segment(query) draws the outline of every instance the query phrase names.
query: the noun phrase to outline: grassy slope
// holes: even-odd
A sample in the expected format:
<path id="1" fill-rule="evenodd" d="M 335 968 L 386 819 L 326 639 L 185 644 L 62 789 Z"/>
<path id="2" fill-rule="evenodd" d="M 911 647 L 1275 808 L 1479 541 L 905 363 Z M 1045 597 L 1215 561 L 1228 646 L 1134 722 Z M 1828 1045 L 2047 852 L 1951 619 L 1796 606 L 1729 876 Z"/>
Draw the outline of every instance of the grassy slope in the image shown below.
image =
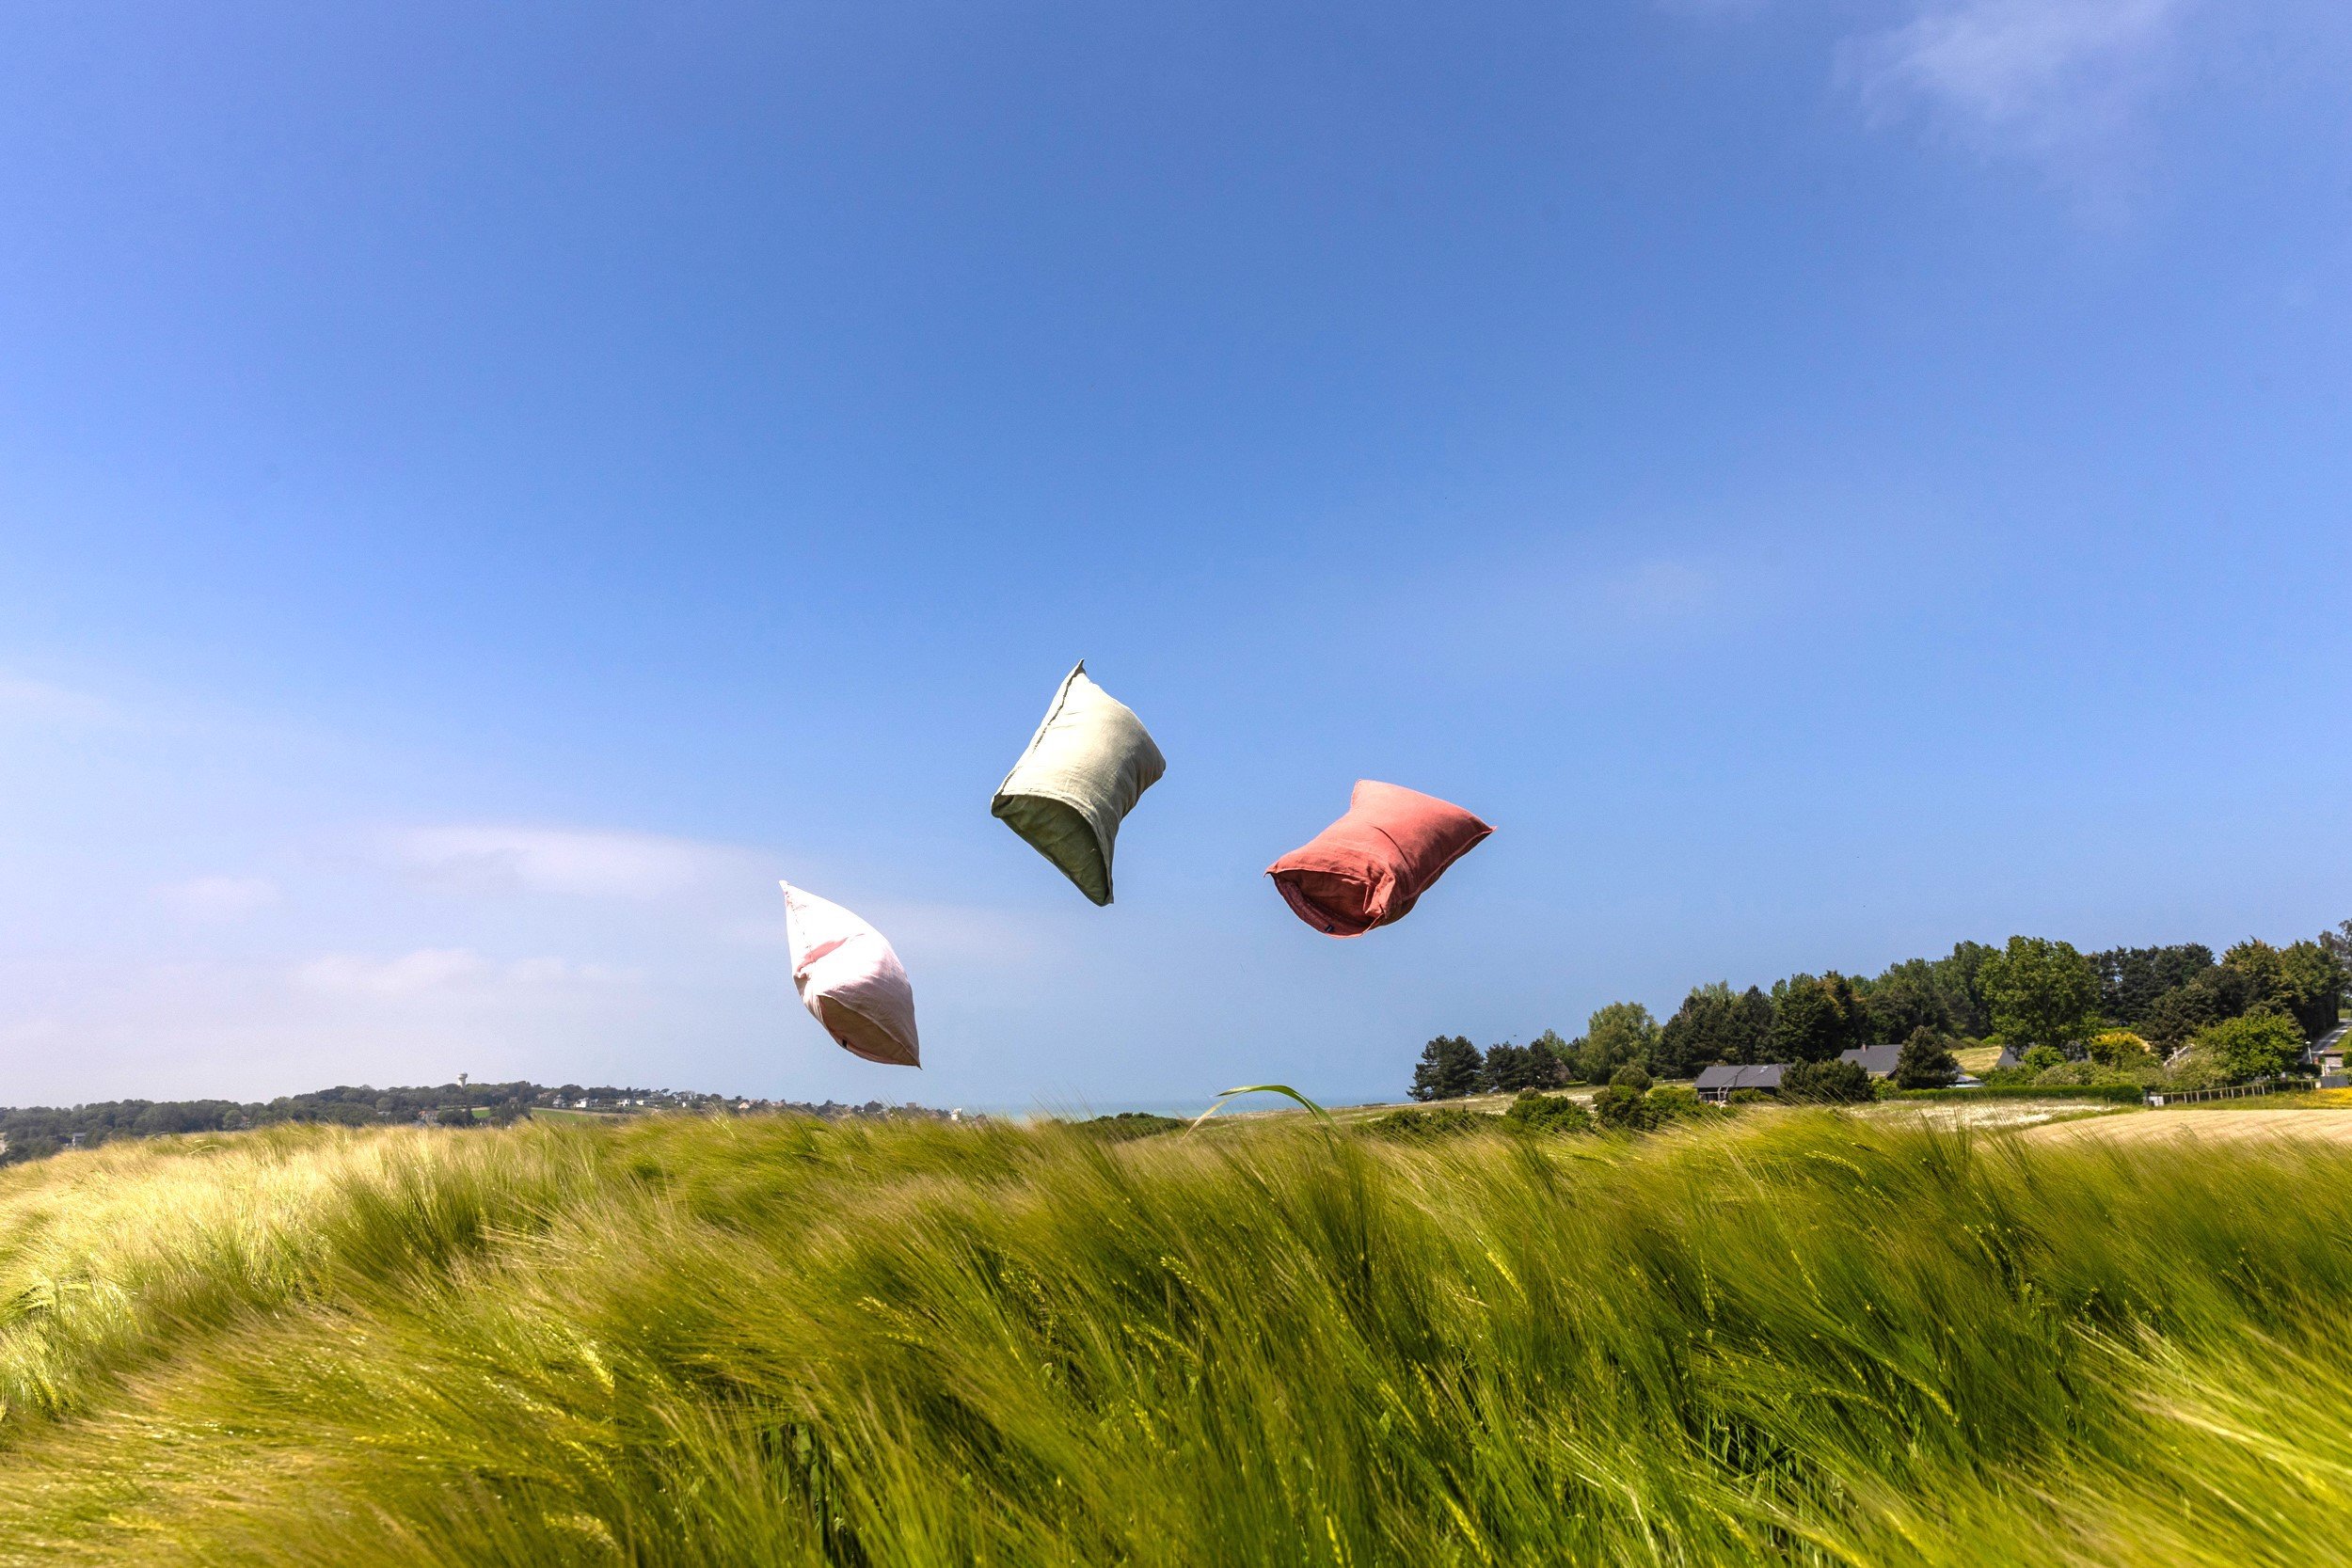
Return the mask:
<path id="1" fill-rule="evenodd" d="M 1954 1052 L 1955 1058 L 1964 1071 L 1974 1074 L 1981 1074 L 1993 1069 L 2002 1053 L 2002 1048 L 1996 1045 L 1965 1048 Z"/>
<path id="2" fill-rule="evenodd" d="M 295 1131 L 114 1148 L 0 1174 L 0 1562 L 398 1563 L 1851 1561 L 2306 1562 L 2339 1559 L 2352 1463 L 2345 1151 L 2039 1147 L 1815 1116 L 1777 1116 L 1638 1146 L 1482 1134 L 1419 1150 L 1269 1123 L 1111 1147 L 1060 1131 L 674 1118 L 488 1132 Z"/>

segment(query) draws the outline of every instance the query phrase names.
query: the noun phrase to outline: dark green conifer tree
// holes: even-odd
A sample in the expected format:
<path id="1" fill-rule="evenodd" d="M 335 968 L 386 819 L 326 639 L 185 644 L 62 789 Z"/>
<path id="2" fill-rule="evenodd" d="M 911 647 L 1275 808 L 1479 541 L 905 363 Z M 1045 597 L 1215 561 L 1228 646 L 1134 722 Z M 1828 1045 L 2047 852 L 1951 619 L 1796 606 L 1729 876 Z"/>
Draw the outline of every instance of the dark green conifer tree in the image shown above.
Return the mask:
<path id="1" fill-rule="evenodd" d="M 1479 1088 L 1484 1064 L 1483 1053 L 1465 1037 L 1438 1037 L 1428 1041 L 1415 1069 L 1410 1092 L 1412 1099 L 1423 1101 L 1460 1098 L 1475 1093 Z"/>

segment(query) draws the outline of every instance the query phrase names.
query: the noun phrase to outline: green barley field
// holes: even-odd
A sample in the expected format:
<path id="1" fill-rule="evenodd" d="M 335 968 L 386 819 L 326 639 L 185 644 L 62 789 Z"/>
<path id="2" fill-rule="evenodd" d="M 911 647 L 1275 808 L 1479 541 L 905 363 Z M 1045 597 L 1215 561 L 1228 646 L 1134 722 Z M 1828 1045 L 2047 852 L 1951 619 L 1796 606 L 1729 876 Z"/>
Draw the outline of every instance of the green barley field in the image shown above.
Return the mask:
<path id="1" fill-rule="evenodd" d="M 1414 1145 L 1271 1117 L 1118 1144 L 1066 1128 L 684 1118 L 474 1131 L 299 1129 L 108 1148 L 0 1172 L 0 1561 L 186 1564 L 706 1564 L 2276 1563 L 2346 1561 L 2352 1538 L 2352 1154 L 2291 1146 L 2118 1148 L 1909 1130 L 1824 1113 L 1768 1113 L 1641 1139 L 1481 1132 Z"/>

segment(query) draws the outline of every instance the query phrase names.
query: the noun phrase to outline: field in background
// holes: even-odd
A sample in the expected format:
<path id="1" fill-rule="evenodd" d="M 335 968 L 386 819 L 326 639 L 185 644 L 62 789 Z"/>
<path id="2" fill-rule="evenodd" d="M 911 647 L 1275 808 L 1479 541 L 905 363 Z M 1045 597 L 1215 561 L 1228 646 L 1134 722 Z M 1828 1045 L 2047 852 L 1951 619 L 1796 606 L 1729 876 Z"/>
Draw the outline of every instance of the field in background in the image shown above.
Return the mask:
<path id="1" fill-rule="evenodd" d="M 614 1122 L 623 1118 L 624 1113 L 610 1111 L 588 1111 L 567 1108 L 538 1106 L 532 1109 L 529 1114 L 532 1119 L 562 1123 L 581 1123 L 588 1124 Z"/>
<path id="2" fill-rule="evenodd" d="M 2335 1144 L 2352 1144 L 2352 1109 L 2268 1105 L 2250 1110 L 2245 1101 L 2219 1101 L 2208 1106 L 2191 1106 L 2101 1119 L 2095 1124 L 2078 1121 L 2033 1130 L 2033 1137 L 2144 1144 L 2174 1142 L 2185 1139 L 2236 1143 L 2251 1140 L 2317 1141 Z"/>
<path id="3" fill-rule="evenodd" d="M 2301 1563 L 2337 1558 L 2352 1487 L 2352 1360 L 2342 1320 L 2352 1279 L 2343 1205 L 2352 1151 L 2300 1144 L 2117 1146 L 1971 1133 L 1829 1113 L 1778 1112 L 1640 1141 L 1479 1133 L 1407 1148 L 1276 1117 L 1115 1145 L 1063 1128 L 829 1125 L 780 1117 L 461 1131 L 294 1129 L 118 1147 L 0 1172 L 0 1561 L 290 1564 L 1871 1562 Z"/>
<path id="4" fill-rule="evenodd" d="M 2002 1053 L 2002 1047 L 1996 1045 L 1970 1047 L 1957 1050 L 1952 1053 L 1963 1071 L 1979 1076 L 1993 1069 Z"/>

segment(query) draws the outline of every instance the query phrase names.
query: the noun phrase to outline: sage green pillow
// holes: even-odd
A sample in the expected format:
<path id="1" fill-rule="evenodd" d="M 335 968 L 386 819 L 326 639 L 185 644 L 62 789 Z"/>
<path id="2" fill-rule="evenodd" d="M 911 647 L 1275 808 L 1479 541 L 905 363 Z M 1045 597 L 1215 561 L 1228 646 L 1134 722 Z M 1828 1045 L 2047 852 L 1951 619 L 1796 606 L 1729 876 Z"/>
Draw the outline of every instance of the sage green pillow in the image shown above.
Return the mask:
<path id="1" fill-rule="evenodd" d="M 1134 712 L 1105 692 L 1086 674 L 1082 660 L 1063 681 L 1044 720 L 992 801 L 992 812 L 1052 863 L 1098 906 L 1111 903 L 1113 853 L 1120 824 L 1143 794 L 1165 771 L 1165 759 Z"/>

